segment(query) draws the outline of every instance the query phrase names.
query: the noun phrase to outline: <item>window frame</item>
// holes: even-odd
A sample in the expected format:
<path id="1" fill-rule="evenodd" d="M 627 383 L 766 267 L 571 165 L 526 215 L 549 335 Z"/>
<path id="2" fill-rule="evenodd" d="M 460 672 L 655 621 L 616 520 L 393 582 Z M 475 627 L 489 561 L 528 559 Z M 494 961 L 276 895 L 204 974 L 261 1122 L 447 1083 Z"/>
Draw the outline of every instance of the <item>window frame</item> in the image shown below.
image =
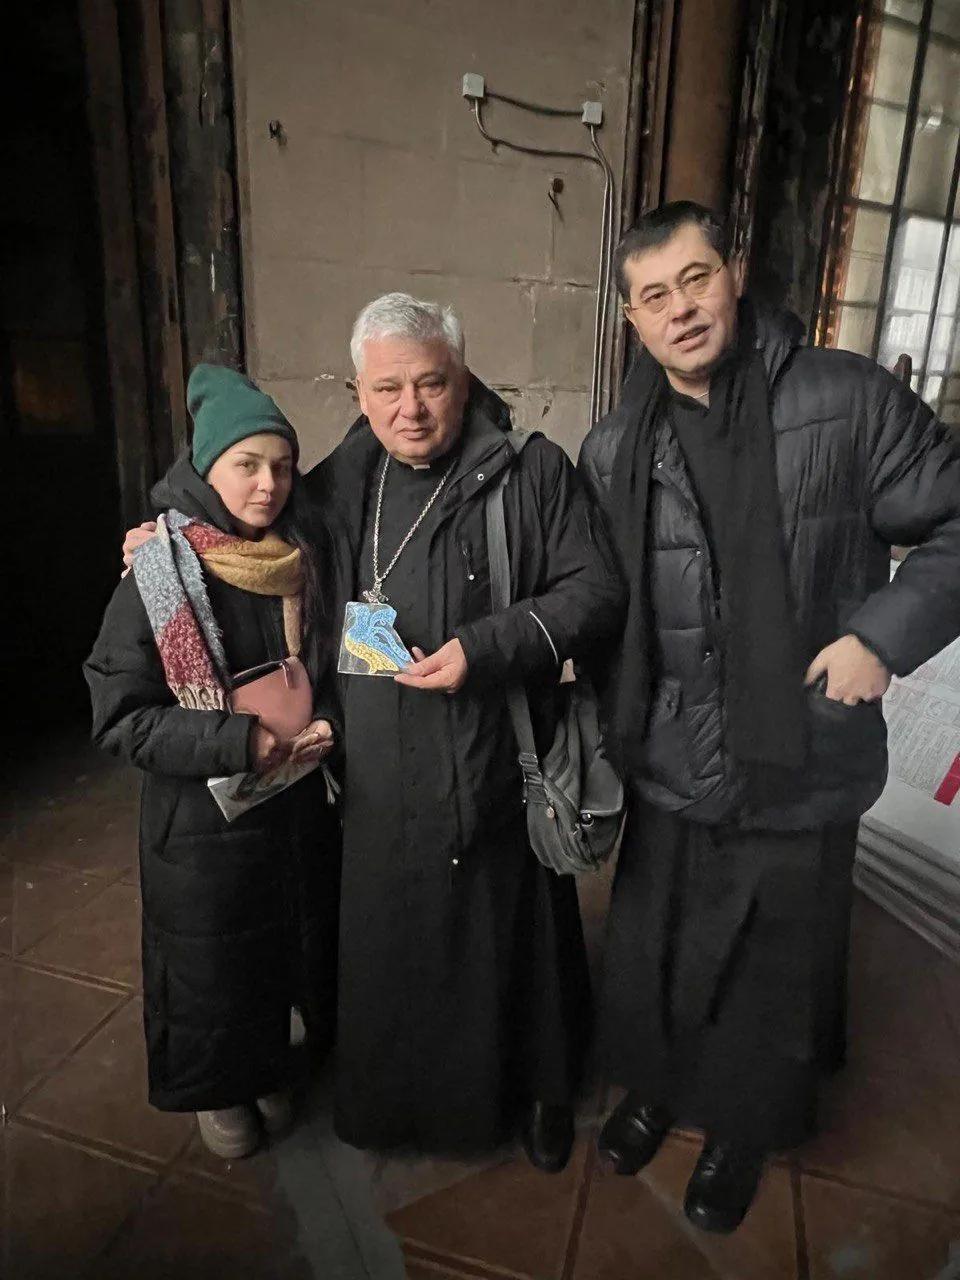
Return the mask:
<path id="1" fill-rule="evenodd" d="M 862 0 L 858 14 L 848 90 L 848 103 L 843 124 L 825 242 L 813 329 L 817 345 L 835 346 L 844 309 L 873 311 L 873 330 L 869 354 L 876 361 L 890 315 L 902 309 L 894 307 L 894 264 L 900 232 L 914 216 L 943 227 L 920 362 L 915 364 L 916 387 L 922 393 L 929 377 L 942 379 L 932 406 L 940 416 L 949 404 L 953 417 L 960 418 L 960 383 L 952 389 L 958 398 L 947 400 L 948 389 L 960 370 L 955 354 L 960 336 L 960 297 L 955 301 L 953 317 L 938 317 L 951 242 L 960 232 L 958 193 L 960 186 L 960 119 L 944 116 L 944 122 L 958 129 L 947 200 L 940 214 L 905 206 L 928 54 L 932 45 L 960 53 L 960 38 L 931 29 L 936 0 L 923 0 L 918 23 L 885 12 L 882 0 Z M 871 109 L 874 104 L 903 112 L 904 122 L 892 202 L 859 197 Z M 862 207 L 889 217 L 877 301 L 844 301 L 857 213 Z M 888 26 L 915 33 L 917 41 L 907 103 L 891 102 L 873 94 L 882 34 Z M 944 370 L 929 369 L 938 318 L 952 319 Z"/>

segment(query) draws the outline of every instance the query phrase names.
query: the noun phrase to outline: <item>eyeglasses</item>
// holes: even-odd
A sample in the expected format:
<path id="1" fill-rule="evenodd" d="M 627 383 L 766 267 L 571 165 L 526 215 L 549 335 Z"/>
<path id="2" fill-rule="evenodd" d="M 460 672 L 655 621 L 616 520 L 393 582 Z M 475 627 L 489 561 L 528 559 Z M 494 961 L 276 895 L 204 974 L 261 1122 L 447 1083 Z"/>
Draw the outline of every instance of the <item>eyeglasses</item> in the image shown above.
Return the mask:
<path id="1" fill-rule="evenodd" d="M 704 297 L 712 285 L 714 276 L 725 266 L 726 262 L 720 262 L 715 268 L 696 270 L 672 289 L 659 288 L 643 297 L 636 306 L 626 305 L 624 309 L 628 311 L 636 311 L 642 309 L 653 315 L 661 314 L 666 308 L 670 297 L 678 291 L 691 300 L 698 300 Z"/>

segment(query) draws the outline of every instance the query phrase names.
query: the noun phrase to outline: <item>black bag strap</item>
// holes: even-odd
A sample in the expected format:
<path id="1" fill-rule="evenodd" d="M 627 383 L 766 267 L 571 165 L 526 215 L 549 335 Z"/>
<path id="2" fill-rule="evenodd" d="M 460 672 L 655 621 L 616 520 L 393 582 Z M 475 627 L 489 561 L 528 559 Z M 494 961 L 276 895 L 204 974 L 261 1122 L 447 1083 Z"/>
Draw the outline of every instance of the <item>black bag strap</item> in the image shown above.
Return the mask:
<path id="1" fill-rule="evenodd" d="M 504 508 L 504 491 L 510 475 L 509 468 L 492 487 L 487 496 L 485 506 L 487 546 L 493 605 L 495 612 L 508 608 L 511 602 L 510 569 Z M 543 780 L 535 740 L 528 698 L 522 682 L 510 681 L 506 689 L 508 709 L 519 749 L 519 761 L 526 782 L 542 786 Z M 507 437 L 518 454 L 526 442 L 526 438 L 511 439 L 524 434 L 516 431 Z"/>

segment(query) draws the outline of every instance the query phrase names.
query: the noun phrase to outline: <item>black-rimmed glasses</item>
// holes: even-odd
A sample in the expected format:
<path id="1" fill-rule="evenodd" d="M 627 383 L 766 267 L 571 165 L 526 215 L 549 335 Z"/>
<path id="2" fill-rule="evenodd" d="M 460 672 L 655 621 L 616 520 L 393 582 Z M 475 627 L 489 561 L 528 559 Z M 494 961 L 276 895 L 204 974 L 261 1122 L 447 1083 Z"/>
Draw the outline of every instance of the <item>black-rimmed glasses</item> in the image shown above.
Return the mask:
<path id="1" fill-rule="evenodd" d="M 696 269 L 677 285 L 672 288 L 659 288 L 643 296 L 636 306 L 625 304 L 624 309 L 628 311 L 644 310 L 653 315 L 661 314 L 665 309 L 671 296 L 676 292 L 680 291 L 688 298 L 695 301 L 704 297 L 710 289 L 714 276 L 727 264 L 722 261 L 715 267 L 710 269 Z"/>

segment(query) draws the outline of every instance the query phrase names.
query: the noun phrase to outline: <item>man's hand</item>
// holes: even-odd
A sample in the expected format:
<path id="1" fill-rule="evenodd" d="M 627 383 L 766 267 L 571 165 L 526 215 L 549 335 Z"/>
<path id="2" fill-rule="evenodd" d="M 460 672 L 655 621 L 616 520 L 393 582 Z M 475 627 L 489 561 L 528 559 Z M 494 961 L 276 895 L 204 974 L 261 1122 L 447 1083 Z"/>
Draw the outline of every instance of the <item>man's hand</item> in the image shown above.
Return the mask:
<path id="1" fill-rule="evenodd" d="M 464 685 L 468 672 L 468 665 L 460 640 L 452 639 L 431 655 L 425 656 L 419 648 L 413 648 L 413 655 L 417 660 L 405 668 L 403 673 L 394 677 L 396 682 L 414 688 L 437 691 L 453 695 Z"/>
<path id="2" fill-rule="evenodd" d="M 289 753 L 289 744 L 280 742 L 274 734 L 258 723 L 253 728 L 251 738 L 252 767 L 254 771 L 262 775 L 270 773 L 284 763 Z"/>
<path id="3" fill-rule="evenodd" d="M 151 521 L 143 523 L 136 528 L 127 531 L 123 544 L 123 561 L 126 571 L 132 567 L 134 552 L 142 545 L 155 535 L 157 528 L 156 522 Z"/>
<path id="4" fill-rule="evenodd" d="M 846 635 L 824 648 L 816 657 L 806 673 L 805 682 L 808 686 L 813 684 L 823 675 L 827 676 L 826 697 L 850 706 L 876 701 L 884 695 L 891 681 L 891 674 L 884 665 L 856 636 Z"/>
<path id="5" fill-rule="evenodd" d="M 289 744 L 291 762 L 297 764 L 319 762 L 332 751 L 334 744 L 334 733 L 332 725 L 326 720 L 316 720 L 309 725 Z"/>

